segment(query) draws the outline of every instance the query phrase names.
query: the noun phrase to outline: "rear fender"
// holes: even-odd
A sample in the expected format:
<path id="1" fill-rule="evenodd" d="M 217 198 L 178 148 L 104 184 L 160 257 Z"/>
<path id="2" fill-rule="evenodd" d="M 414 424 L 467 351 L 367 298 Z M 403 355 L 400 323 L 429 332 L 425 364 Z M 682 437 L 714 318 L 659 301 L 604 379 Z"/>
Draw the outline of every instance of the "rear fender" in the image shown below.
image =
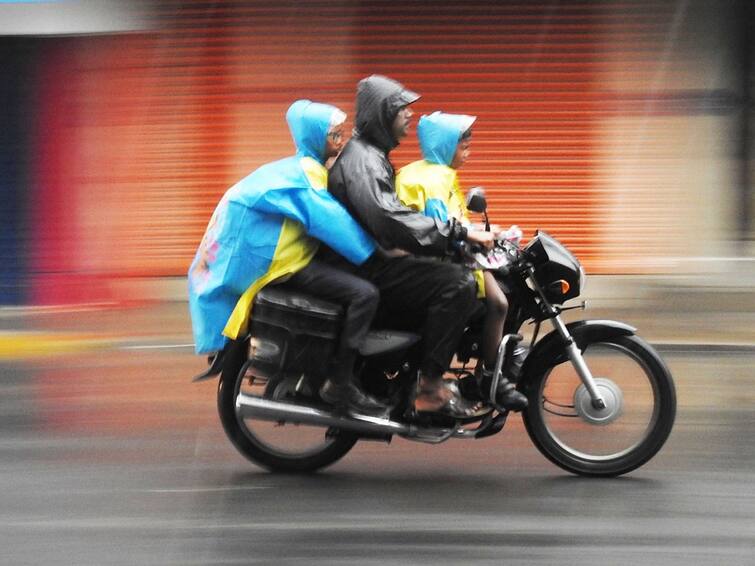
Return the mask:
<path id="1" fill-rule="evenodd" d="M 199 374 L 192 379 L 192 382 L 201 382 L 216 376 L 220 374 L 222 370 L 225 357 L 225 355 L 228 351 L 229 345 L 227 344 L 224 349 L 208 357 L 208 368 L 203 372 Z"/>
<path id="2" fill-rule="evenodd" d="M 555 329 L 538 341 L 528 355 L 522 368 L 521 384 L 525 384 L 532 378 L 539 375 L 549 368 L 569 360 L 566 350 L 566 342 Z M 568 323 L 566 327 L 579 348 L 583 351 L 585 346 L 594 341 L 622 336 L 628 336 L 636 334 L 636 328 L 621 322 L 609 320 L 584 320 Z"/>

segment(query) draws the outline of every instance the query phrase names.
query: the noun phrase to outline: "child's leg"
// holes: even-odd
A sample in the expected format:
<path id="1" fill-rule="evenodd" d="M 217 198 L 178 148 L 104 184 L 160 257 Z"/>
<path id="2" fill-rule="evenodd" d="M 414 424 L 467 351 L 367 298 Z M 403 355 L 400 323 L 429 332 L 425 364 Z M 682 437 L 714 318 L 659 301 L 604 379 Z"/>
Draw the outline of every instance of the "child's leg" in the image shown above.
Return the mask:
<path id="1" fill-rule="evenodd" d="M 486 297 L 486 314 L 483 332 L 483 354 L 484 368 L 480 373 L 484 382 L 486 373 L 492 378 L 493 370 L 497 356 L 498 349 L 503 333 L 508 307 L 508 302 L 502 290 L 491 272 L 485 272 L 484 277 Z M 519 411 L 524 409 L 528 403 L 525 395 L 515 389 L 514 384 L 504 377 L 498 384 L 496 399 L 498 404 L 510 410 Z"/>
<path id="2" fill-rule="evenodd" d="M 508 302 L 506 297 L 496 280 L 492 272 L 486 271 L 484 274 L 486 310 L 482 341 L 482 350 L 484 363 L 486 368 L 491 369 L 494 367 L 500 342 L 503 335 L 504 325 L 508 310 Z"/>

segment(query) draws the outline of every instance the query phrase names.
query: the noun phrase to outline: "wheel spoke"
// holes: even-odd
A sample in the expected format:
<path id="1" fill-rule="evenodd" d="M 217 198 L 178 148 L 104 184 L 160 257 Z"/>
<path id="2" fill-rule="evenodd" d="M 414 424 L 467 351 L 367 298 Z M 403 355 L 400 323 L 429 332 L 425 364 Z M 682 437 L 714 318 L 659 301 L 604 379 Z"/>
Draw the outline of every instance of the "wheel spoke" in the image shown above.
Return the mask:
<path id="1" fill-rule="evenodd" d="M 542 406 L 543 411 L 555 415 L 570 418 L 575 418 L 579 416 L 576 411 L 574 404 L 562 404 L 553 401 L 544 396 Z M 559 409 L 571 409 L 571 412 L 563 411 Z M 556 407 L 558 409 L 550 408 L 552 407 Z"/>

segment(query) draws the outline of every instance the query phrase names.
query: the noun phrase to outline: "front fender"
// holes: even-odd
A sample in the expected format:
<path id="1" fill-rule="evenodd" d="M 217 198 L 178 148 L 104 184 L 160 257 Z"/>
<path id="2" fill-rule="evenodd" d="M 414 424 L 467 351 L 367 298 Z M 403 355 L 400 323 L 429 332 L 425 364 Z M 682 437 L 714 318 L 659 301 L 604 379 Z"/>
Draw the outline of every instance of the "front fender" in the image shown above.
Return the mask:
<path id="1" fill-rule="evenodd" d="M 558 332 L 554 330 L 538 341 L 528 355 L 522 367 L 522 375 L 520 379 L 520 384 L 524 385 L 533 378 L 549 368 L 569 360 L 566 350 L 566 343 Z M 627 336 L 636 334 L 636 328 L 621 322 L 609 320 L 582 320 L 569 323 L 566 327 L 577 345 L 582 351 L 587 344 L 603 339 L 608 339 L 620 336 Z"/>

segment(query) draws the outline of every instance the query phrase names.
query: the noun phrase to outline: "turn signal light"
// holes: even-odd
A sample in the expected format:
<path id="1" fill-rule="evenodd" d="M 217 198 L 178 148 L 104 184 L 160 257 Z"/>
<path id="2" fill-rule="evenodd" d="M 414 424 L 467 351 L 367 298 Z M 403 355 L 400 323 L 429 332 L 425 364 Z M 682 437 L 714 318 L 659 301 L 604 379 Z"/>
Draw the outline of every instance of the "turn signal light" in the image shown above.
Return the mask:
<path id="1" fill-rule="evenodd" d="M 549 284 L 548 287 L 549 291 L 555 293 L 559 293 L 564 296 L 569 291 L 570 287 L 569 283 L 565 280 L 556 280 Z"/>

